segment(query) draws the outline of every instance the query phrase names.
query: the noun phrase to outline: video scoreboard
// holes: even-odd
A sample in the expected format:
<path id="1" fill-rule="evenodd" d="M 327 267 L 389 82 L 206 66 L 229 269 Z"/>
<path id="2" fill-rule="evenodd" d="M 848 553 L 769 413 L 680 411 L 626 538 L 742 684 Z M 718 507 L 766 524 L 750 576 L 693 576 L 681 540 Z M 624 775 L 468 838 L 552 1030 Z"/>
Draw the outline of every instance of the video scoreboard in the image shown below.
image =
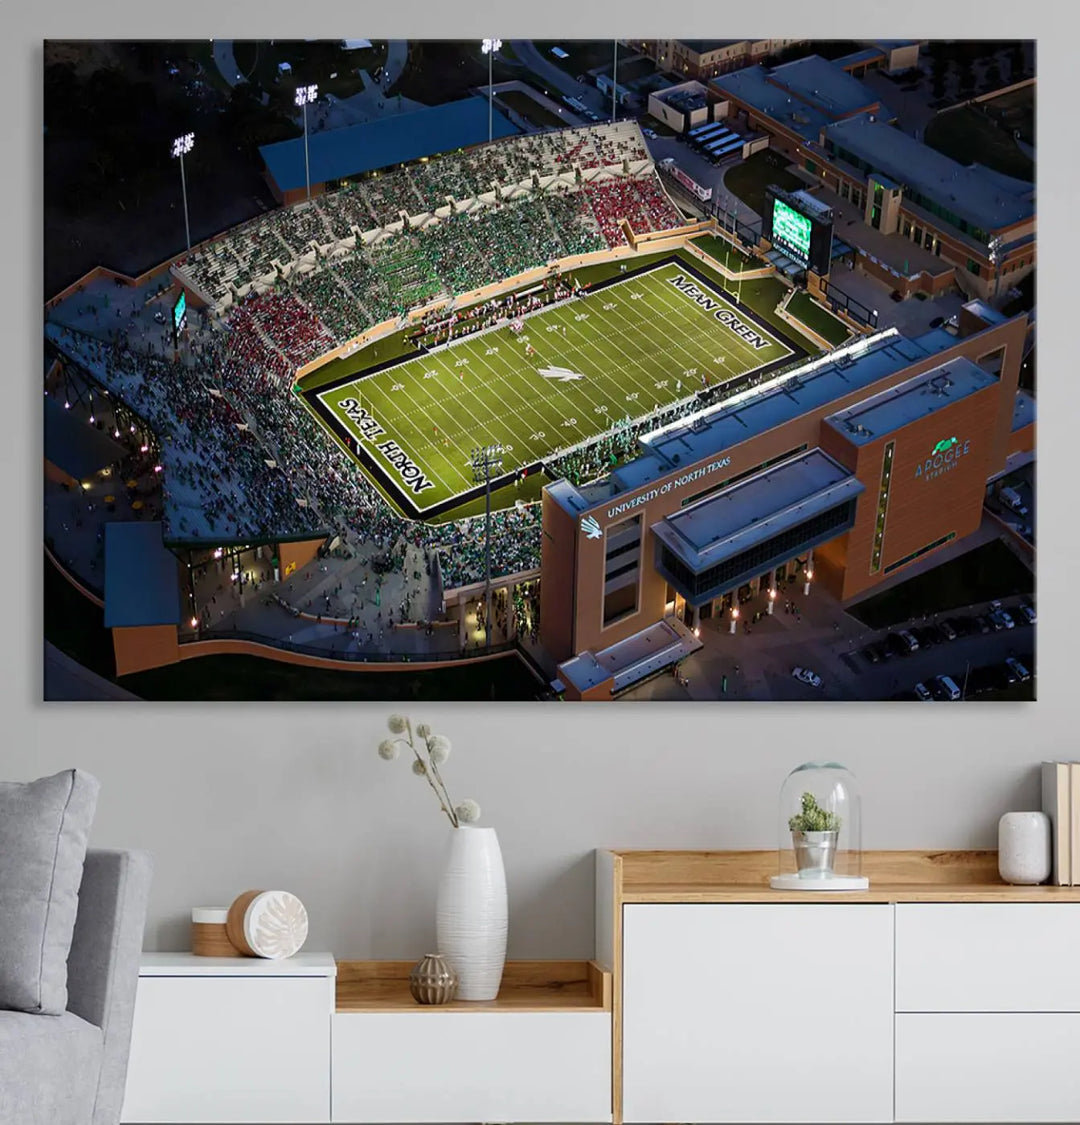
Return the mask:
<path id="1" fill-rule="evenodd" d="M 829 208 L 812 197 L 785 192 L 771 184 L 766 190 L 762 236 L 804 268 L 823 276 L 829 273 L 833 235 L 833 214 Z"/>

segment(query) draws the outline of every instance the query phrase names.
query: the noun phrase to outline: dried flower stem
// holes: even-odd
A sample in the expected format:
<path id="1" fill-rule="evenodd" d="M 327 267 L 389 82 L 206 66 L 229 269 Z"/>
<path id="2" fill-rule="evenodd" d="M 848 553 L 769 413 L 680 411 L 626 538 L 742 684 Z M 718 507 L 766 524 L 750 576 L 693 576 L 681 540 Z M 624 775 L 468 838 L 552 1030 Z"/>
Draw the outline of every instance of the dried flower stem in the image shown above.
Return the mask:
<path id="1" fill-rule="evenodd" d="M 411 721 L 407 720 L 407 738 L 399 738 L 395 741 L 404 742 L 412 751 L 416 759 L 424 768 L 424 775 L 429 785 L 435 793 L 439 801 L 440 807 L 455 828 L 459 827 L 458 821 L 444 784 L 433 762 L 429 760 L 425 761 L 423 756 L 414 744 L 412 730 Z M 433 771 L 441 786 L 441 790 L 432 776 Z"/>
<path id="2" fill-rule="evenodd" d="M 442 793 L 445 795 L 446 804 L 452 811 L 454 807 L 448 795 L 448 791 L 430 751 L 430 739 L 426 743 L 428 753 L 429 763 L 429 768 L 442 789 Z M 455 828 L 459 827 L 459 821 L 455 811 L 450 820 Z"/>

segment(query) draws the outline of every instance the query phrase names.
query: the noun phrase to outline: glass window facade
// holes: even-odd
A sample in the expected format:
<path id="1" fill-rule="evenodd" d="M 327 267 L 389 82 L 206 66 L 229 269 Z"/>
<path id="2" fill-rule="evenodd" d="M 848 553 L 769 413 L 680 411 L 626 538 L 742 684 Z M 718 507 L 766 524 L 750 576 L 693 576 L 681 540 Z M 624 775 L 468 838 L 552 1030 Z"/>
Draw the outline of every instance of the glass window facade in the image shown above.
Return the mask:
<path id="1" fill-rule="evenodd" d="M 637 515 L 609 527 L 606 534 L 605 567 L 605 588 L 603 608 L 603 625 L 607 626 L 637 610 L 640 580 L 641 528 L 641 516 Z"/>

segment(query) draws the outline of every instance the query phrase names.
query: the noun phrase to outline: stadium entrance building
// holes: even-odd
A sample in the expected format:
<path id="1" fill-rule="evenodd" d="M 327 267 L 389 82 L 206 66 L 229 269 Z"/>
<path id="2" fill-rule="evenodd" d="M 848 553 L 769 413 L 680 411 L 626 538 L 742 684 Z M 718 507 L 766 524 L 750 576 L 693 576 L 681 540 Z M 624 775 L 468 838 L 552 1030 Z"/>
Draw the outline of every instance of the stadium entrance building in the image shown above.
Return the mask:
<path id="1" fill-rule="evenodd" d="M 641 438 L 639 456 L 593 484 L 577 487 L 562 479 L 544 489 L 540 641 L 556 664 L 566 698 L 609 698 L 638 681 L 610 656 L 665 619 L 691 640 L 697 625 L 797 572 L 845 601 L 864 594 L 905 567 L 979 528 L 987 480 L 1001 472 L 1010 453 L 1034 447 L 1032 412 L 1016 410 L 1017 384 L 1028 318 L 1007 319 L 977 300 L 963 307 L 957 336 L 940 328 L 910 339 L 894 328 L 860 339 L 699 414 Z M 638 652 L 634 657 L 644 676 L 655 669 Z M 681 656 L 672 640 L 669 664 Z"/>

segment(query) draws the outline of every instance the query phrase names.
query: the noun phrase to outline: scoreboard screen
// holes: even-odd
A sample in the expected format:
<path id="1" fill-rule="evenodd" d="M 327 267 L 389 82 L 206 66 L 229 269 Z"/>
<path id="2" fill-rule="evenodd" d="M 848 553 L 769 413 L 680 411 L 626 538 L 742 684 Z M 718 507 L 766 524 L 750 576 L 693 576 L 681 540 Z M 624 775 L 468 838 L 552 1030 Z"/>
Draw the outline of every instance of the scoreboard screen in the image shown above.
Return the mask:
<path id="1" fill-rule="evenodd" d="M 812 225 L 809 218 L 795 210 L 778 197 L 774 200 L 772 228 L 773 241 L 792 251 L 804 262 L 809 261 Z"/>
<path id="2" fill-rule="evenodd" d="M 174 334 L 178 334 L 184 326 L 186 314 L 186 294 L 182 289 L 173 309 L 173 320 Z"/>
<path id="3" fill-rule="evenodd" d="M 829 274 L 832 256 L 834 217 L 831 209 L 817 200 L 807 197 L 805 193 L 790 193 L 770 184 L 766 189 L 764 206 L 762 212 L 762 238 L 771 243 L 805 270 L 814 272 L 823 277 Z"/>

